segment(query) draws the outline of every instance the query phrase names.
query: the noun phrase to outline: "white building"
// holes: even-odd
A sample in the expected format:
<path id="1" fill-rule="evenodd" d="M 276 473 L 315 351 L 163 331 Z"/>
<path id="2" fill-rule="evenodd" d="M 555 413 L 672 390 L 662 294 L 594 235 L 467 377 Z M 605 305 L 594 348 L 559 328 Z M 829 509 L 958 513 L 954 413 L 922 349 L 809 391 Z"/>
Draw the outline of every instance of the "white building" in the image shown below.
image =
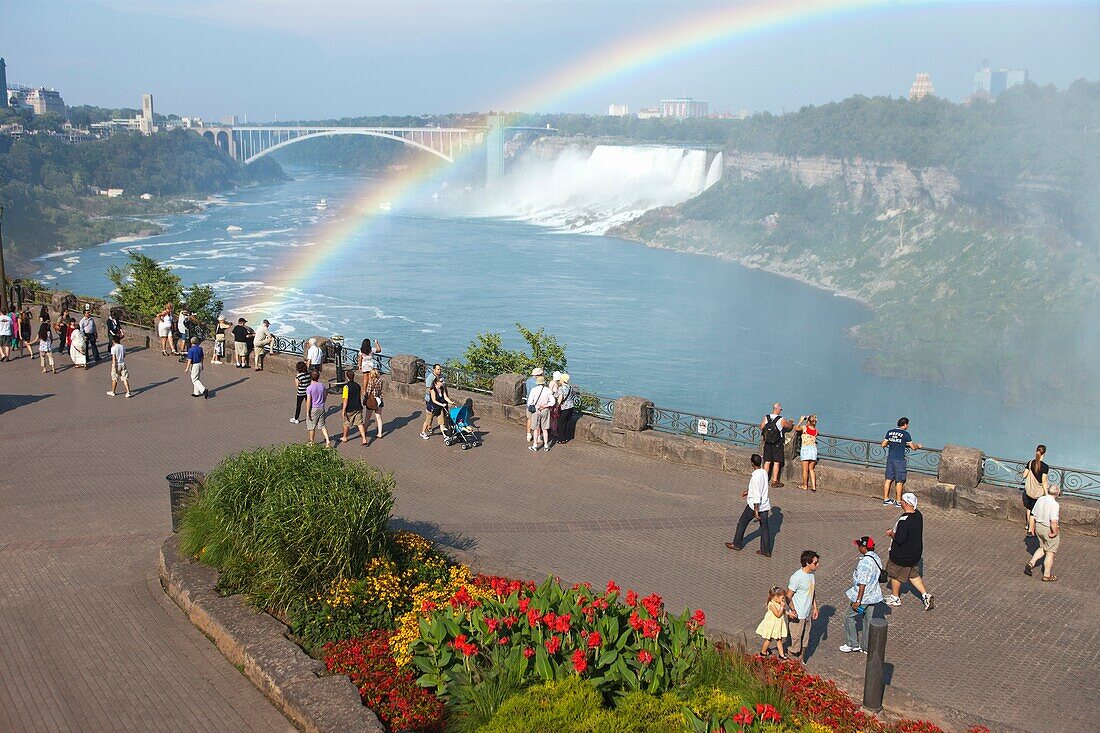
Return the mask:
<path id="1" fill-rule="evenodd" d="M 691 118 L 702 118 L 707 117 L 709 110 L 709 102 L 686 98 L 666 99 L 660 101 L 660 116 L 664 118 L 686 119 Z"/>
<path id="2" fill-rule="evenodd" d="M 927 97 L 931 97 L 935 95 L 935 90 L 930 78 L 930 73 L 922 72 L 917 74 L 910 90 L 909 97 L 909 101 L 917 101 Z"/>
<path id="3" fill-rule="evenodd" d="M 647 119 L 658 118 L 662 115 L 660 109 L 656 107 L 641 108 L 637 114 L 638 119 Z"/>
<path id="4" fill-rule="evenodd" d="M 608 116 L 617 117 L 624 117 L 630 115 L 630 108 L 626 105 L 613 103 L 609 105 L 608 112 Z"/>
<path id="5" fill-rule="evenodd" d="M 145 93 L 142 98 L 142 114 L 139 120 L 139 130 L 145 135 L 152 135 L 156 130 L 153 120 L 154 116 L 153 105 L 153 98 L 151 94 Z"/>

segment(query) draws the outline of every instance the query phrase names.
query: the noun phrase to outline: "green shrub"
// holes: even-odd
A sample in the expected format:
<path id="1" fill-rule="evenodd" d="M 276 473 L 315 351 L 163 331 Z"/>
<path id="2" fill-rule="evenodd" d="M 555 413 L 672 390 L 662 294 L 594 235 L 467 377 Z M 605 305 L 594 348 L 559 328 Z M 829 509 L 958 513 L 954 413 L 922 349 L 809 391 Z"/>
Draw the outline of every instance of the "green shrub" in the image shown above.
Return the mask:
<path id="1" fill-rule="evenodd" d="M 285 611 L 302 608 L 309 598 L 323 594 L 336 579 L 358 577 L 372 557 L 387 554 L 387 525 L 393 503 L 393 476 L 358 462 L 349 462 L 334 451 L 317 446 L 293 445 L 244 451 L 223 461 L 208 477 L 202 490 L 182 516 L 181 551 L 220 569 L 219 588 L 224 592 L 246 592 L 258 606 Z"/>

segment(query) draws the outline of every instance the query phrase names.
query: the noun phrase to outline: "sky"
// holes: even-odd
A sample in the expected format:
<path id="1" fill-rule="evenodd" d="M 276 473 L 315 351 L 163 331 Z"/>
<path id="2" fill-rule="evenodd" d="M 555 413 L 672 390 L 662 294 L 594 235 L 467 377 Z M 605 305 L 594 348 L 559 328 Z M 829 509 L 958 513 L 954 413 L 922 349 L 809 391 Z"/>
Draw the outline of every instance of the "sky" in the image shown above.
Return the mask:
<path id="1" fill-rule="evenodd" d="M 634 111 L 664 98 L 685 95 L 709 101 L 711 111 L 786 111 L 845 98 L 853 94 L 905 96 L 917 72 L 930 72 L 938 96 L 959 101 L 973 90 L 973 74 L 985 58 L 995 67 L 1026 68 L 1034 82 L 1064 87 L 1079 77 L 1100 81 L 1100 2 L 936 2 L 830 16 L 729 40 L 600 81 L 600 51 L 643 38 L 659 39 L 664 28 L 746 0 L 320 0 L 4 0 L 0 5 L 0 56 L 6 57 L 9 82 L 57 88 L 67 103 L 139 108 L 143 92 L 153 92 L 157 112 L 197 115 L 211 121 L 232 113 L 253 122 L 389 114 L 399 115 L 498 110 L 513 111 L 606 113 L 609 103 L 626 104 Z M 590 63 L 595 83 L 543 97 L 530 94 L 570 66 Z"/>

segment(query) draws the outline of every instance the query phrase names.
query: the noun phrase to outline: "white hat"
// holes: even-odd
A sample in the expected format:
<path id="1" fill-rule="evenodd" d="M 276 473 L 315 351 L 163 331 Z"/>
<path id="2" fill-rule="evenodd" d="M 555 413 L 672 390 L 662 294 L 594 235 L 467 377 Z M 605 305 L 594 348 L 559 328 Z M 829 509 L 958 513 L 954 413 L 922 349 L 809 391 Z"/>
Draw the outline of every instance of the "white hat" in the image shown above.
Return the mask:
<path id="1" fill-rule="evenodd" d="M 918 504 L 918 498 L 913 492 L 907 492 L 902 495 L 902 502 L 910 505 L 916 508 Z"/>
<path id="2" fill-rule="evenodd" d="M 534 376 L 541 376 L 544 374 L 544 370 L 540 367 L 537 367 L 532 370 L 531 375 Z"/>
<path id="3" fill-rule="evenodd" d="M 315 338 L 310 338 L 308 343 L 311 345 L 316 345 L 317 342 Z"/>
<path id="4" fill-rule="evenodd" d="M 561 380 L 562 372 L 558 371 L 554 371 L 552 374 L 552 380 L 557 381 Z"/>

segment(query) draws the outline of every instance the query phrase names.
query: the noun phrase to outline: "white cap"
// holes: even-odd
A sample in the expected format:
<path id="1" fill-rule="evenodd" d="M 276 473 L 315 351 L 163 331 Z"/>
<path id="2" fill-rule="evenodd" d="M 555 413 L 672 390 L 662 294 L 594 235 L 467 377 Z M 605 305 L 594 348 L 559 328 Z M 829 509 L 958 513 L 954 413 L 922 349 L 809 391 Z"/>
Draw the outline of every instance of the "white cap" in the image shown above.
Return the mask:
<path id="1" fill-rule="evenodd" d="M 913 492 L 907 492 L 902 495 L 902 502 L 906 503 L 916 508 L 918 504 L 918 498 Z"/>
<path id="2" fill-rule="evenodd" d="M 310 338 L 308 343 L 311 345 L 316 345 L 317 342 L 315 338 Z"/>
<path id="3" fill-rule="evenodd" d="M 554 371 L 552 374 L 552 380 L 557 381 L 561 380 L 562 372 L 558 371 Z"/>

